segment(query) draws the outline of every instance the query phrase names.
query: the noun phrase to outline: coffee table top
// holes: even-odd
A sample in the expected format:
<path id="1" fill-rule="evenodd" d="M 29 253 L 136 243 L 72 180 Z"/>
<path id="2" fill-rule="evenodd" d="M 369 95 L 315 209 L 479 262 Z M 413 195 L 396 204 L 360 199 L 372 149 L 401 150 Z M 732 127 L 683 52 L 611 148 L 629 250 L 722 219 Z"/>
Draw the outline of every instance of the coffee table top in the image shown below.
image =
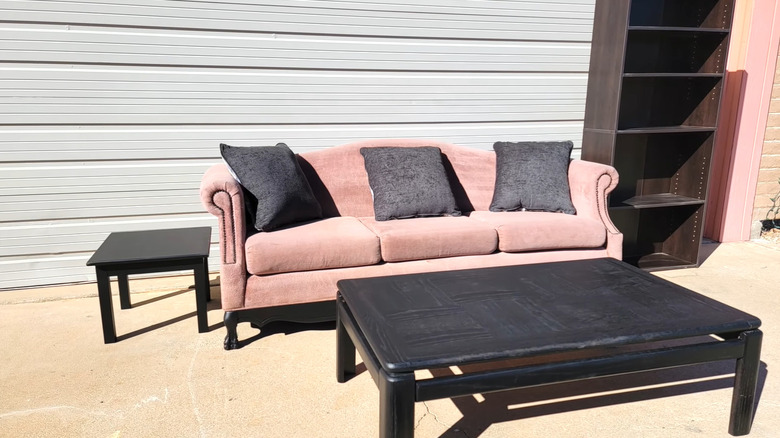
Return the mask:
<path id="1" fill-rule="evenodd" d="M 762 324 L 758 318 L 616 260 L 598 259 L 345 280 L 338 281 L 338 288 L 361 331 L 383 368 L 389 371 L 398 372 L 525 357 L 570 351 L 714 334 L 734 333 L 757 328 Z"/>
<path id="2" fill-rule="evenodd" d="M 121 232 L 114 232 L 110 234 L 87 262 L 87 266 L 104 265 L 140 261 L 171 260 L 195 257 L 204 257 L 209 255 L 211 230 L 210 226 L 190 228 L 167 229 Z"/>

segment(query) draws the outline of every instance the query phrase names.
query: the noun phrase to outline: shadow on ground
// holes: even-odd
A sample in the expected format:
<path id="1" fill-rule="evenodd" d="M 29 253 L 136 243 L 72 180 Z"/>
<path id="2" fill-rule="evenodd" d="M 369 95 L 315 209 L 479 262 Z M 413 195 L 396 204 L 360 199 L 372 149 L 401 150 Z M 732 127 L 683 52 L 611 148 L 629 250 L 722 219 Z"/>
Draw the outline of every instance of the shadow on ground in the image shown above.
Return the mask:
<path id="1" fill-rule="evenodd" d="M 266 324 L 261 329 L 252 324 L 252 327 L 258 330 L 258 333 L 245 339 L 239 340 L 238 348 L 241 348 L 266 337 L 276 334 L 282 334 L 289 335 L 305 331 L 325 331 L 332 330 L 335 332 L 336 325 L 335 321 L 324 322 L 320 323 L 300 323 L 280 321 L 277 321 Z"/>
<path id="2" fill-rule="evenodd" d="M 492 424 L 535 417 L 628 403 L 733 387 L 735 363 L 734 359 L 711 363 L 687 366 L 671 369 L 650 371 L 519 389 L 473 396 L 458 397 L 451 399 L 463 416 L 439 437 L 478 437 Z M 768 375 L 767 364 L 761 361 L 755 404 L 758 405 Z M 434 377 L 442 377 L 455 374 L 448 370 L 435 370 Z"/>

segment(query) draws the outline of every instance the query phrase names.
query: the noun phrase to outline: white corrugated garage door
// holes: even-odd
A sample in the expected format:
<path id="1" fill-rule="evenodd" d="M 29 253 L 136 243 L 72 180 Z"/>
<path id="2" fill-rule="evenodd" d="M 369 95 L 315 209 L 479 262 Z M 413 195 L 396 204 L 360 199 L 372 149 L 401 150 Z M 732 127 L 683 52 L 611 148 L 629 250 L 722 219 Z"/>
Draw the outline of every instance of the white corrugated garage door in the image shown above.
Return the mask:
<path id="1" fill-rule="evenodd" d="M 197 186 L 205 169 L 218 160 L 218 142 L 255 146 L 285 141 L 297 152 L 327 147 L 362 138 L 399 137 L 433 138 L 488 150 L 496 140 L 572 139 L 578 148 L 582 130 L 594 0 L 477 1 L 471 0 L 429 0 L 323 1 L 319 0 L 167 1 L 137 0 L 0 1 L 0 289 L 95 280 L 85 262 L 109 232 L 114 231 L 216 224 L 200 205 Z"/>

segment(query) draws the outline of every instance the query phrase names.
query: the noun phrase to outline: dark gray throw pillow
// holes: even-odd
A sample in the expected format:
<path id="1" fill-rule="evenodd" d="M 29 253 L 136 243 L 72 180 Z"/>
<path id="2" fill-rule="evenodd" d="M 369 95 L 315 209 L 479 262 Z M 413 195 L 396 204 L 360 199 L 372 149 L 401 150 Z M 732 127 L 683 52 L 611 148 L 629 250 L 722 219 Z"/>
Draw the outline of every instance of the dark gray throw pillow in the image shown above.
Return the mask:
<path id="1" fill-rule="evenodd" d="M 436 147 L 378 147 L 374 148 L 361 148 L 370 187 L 373 192 L 375 219 L 379 221 L 416 217 L 450 215 L 457 216 L 461 214 L 457 206 L 443 163 L 440 149 Z"/>
<path id="2" fill-rule="evenodd" d="M 234 147 L 220 143 L 220 153 L 241 184 L 254 198 L 248 203 L 248 211 L 256 229 L 262 231 L 270 231 L 285 225 L 321 218 L 322 214 L 321 208 L 294 154 L 286 144 L 280 143 L 274 146 L 260 147 Z"/>
<path id="3" fill-rule="evenodd" d="M 568 171 L 573 143 L 569 141 L 556 142 L 495 142 L 494 147 L 496 154 L 496 184 L 493 198 L 489 209 L 496 212 L 521 210 L 559 212 L 572 214 L 576 212 L 571 200 L 568 178 Z"/>

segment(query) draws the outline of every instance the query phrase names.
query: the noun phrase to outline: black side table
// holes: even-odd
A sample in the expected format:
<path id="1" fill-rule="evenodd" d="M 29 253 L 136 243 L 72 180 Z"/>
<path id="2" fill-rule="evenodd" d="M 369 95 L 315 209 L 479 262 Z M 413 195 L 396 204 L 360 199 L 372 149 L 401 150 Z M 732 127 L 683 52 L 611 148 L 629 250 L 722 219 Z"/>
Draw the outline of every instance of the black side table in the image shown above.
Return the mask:
<path id="1" fill-rule="evenodd" d="M 208 332 L 206 307 L 210 297 L 207 260 L 209 254 L 211 229 L 207 227 L 121 232 L 111 233 L 88 261 L 86 266 L 95 266 L 96 272 L 103 333 L 105 343 L 113 343 L 117 341 L 110 286 L 110 276 L 116 276 L 118 281 L 121 310 L 131 308 L 128 279 L 128 275 L 183 270 L 194 270 L 198 327 L 199 333 Z"/>

